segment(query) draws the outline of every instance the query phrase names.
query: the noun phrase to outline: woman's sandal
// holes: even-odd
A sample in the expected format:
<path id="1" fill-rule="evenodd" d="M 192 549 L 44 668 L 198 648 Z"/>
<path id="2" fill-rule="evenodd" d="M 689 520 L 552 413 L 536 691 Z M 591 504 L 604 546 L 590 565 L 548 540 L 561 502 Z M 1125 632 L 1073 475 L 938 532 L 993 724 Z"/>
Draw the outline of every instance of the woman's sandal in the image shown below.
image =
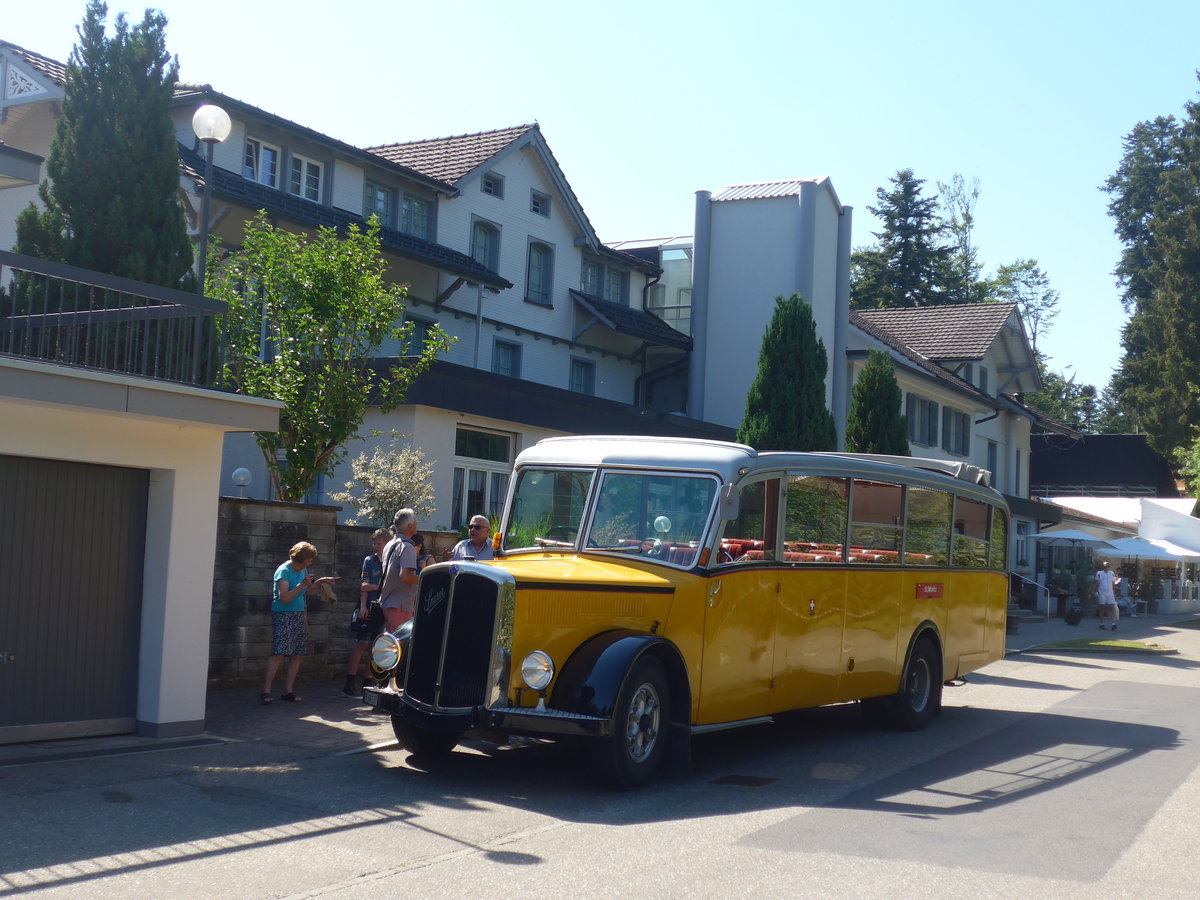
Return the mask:
<path id="1" fill-rule="evenodd" d="M 294 692 L 287 692 L 282 694 L 280 699 L 285 702 L 300 703 L 302 698 L 295 696 Z"/>
<path id="2" fill-rule="evenodd" d="M 273 703 L 273 699 L 270 693 L 265 692 L 260 695 L 260 700 L 262 705 L 269 705 Z"/>

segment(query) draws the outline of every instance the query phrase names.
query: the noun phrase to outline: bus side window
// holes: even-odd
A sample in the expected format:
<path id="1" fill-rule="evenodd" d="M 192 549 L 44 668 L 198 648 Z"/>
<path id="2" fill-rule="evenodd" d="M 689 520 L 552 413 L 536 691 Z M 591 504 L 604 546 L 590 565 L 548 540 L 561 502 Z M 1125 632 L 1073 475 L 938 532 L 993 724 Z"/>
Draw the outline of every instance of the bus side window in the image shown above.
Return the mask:
<path id="1" fill-rule="evenodd" d="M 949 564 L 951 519 L 954 498 L 947 492 L 911 486 L 908 491 L 908 499 L 904 561 L 908 565 L 922 565 L 945 566 Z"/>
<path id="2" fill-rule="evenodd" d="M 991 507 L 987 503 L 956 496 L 954 512 L 954 528 L 953 565 L 975 568 L 986 568 L 988 564 L 989 549 L 987 541 Z"/>
<path id="3" fill-rule="evenodd" d="M 848 507 L 848 479 L 825 476 L 806 476 L 794 475 L 789 477 L 786 503 L 784 561 L 794 563 L 819 563 L 844 561 Z"/>
<path id="4" fill-rule="evenodd" d="M 896 483 L 856 479 L 853 483 L 851 510 L 850 542 L 848 558 L 851 563 L 898 564 L 903 523 L 902 519 L 904 486 Z"/>
<path id="5" fill-rule="evenodd" d="M 778 478 L 746 484 L 739 491 L 739 514 L 737 519 L 726 521 L 716 557 L 717 564 L 757 562 L 775 559 L 775 532 L 778 513 Z"/>
<path id="6" fill-rule="evenodd" d="M 1001 509 L 993 507 L 991 511 L 992 515 L 992 527 L 990 537 L 990 558 L 989 563 L 991 568 L 1005 571 L 1006 567 L 1008 532 L 1008 522 L 1007 518 Z"/>

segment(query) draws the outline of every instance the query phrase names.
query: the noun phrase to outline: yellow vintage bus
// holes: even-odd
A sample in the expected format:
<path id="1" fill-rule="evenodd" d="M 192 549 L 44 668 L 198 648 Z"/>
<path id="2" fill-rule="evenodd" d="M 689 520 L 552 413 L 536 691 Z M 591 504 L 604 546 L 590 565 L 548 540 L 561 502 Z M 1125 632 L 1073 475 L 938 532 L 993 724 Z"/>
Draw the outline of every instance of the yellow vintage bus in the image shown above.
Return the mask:
<path id="1" fill-rule="evenodd" d="M 618 787 L 632 787 L 651 779 L 665 762 L 687 763 L 691 734 L 766 721 L 781 711 L 860 700 L 901 729 L 923 728 L 940 709 L 942 684 L 1003 656 L 1007 597 L 1006 558 L 1008 510 L 982 469 L 948 461 L 831 453 L 761 453 L 740 444 L 688 439 L 592 436 L 547 439 L 519 454 L 492 562 L 441 563 L 423 570 L 414 620 L 396 634 L 383 634 L 372 648 L 372 666 L 385 683 L 364 691 L 365 702 L 391 716 L 397 738 L 413 754 L 447 753 L 465 736 L 501 740 L 512 734 L 586 738 L 597 774 Z"/>

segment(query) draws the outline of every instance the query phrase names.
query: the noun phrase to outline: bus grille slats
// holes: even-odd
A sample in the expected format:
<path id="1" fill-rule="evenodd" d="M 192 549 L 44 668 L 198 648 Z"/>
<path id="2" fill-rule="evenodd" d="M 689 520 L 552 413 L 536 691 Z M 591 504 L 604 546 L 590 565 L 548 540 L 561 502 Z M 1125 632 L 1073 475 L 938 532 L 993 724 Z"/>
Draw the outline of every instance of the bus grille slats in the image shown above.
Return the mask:
<path id="1" fill-rule="evenodd" d="M 467 572 L 446 570 L 428 573 L 422 580 L 415 618 L 406 691 L 416 700 L 439 708 L 461 708 L 484 704 L 487 695 L 496 620 L 497 586 L 492 580 Z"/>

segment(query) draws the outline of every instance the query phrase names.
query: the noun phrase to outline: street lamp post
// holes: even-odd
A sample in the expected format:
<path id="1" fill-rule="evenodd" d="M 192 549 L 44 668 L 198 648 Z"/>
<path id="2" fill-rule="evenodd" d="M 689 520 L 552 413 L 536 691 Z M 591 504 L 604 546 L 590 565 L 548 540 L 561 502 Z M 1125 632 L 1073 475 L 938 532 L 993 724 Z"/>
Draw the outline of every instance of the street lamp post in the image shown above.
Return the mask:
<path id="1" fill-rule="evenodd" d="M 231 131 L 231 121 L 229 115 L 220 107 L 210 104 L 200 105 L 193 116 L 192 125 L 196 137 L 206 145 L 204 183 L 201 205 L 199 244 L 198 291 L 203 297 L 205 291 L 212 188 L 214 145 L 227 139 Z M 197 380 L 201 339 L 201 318 L 198 314 L 194 330 L 193 355 L 193 382 Z"/>

